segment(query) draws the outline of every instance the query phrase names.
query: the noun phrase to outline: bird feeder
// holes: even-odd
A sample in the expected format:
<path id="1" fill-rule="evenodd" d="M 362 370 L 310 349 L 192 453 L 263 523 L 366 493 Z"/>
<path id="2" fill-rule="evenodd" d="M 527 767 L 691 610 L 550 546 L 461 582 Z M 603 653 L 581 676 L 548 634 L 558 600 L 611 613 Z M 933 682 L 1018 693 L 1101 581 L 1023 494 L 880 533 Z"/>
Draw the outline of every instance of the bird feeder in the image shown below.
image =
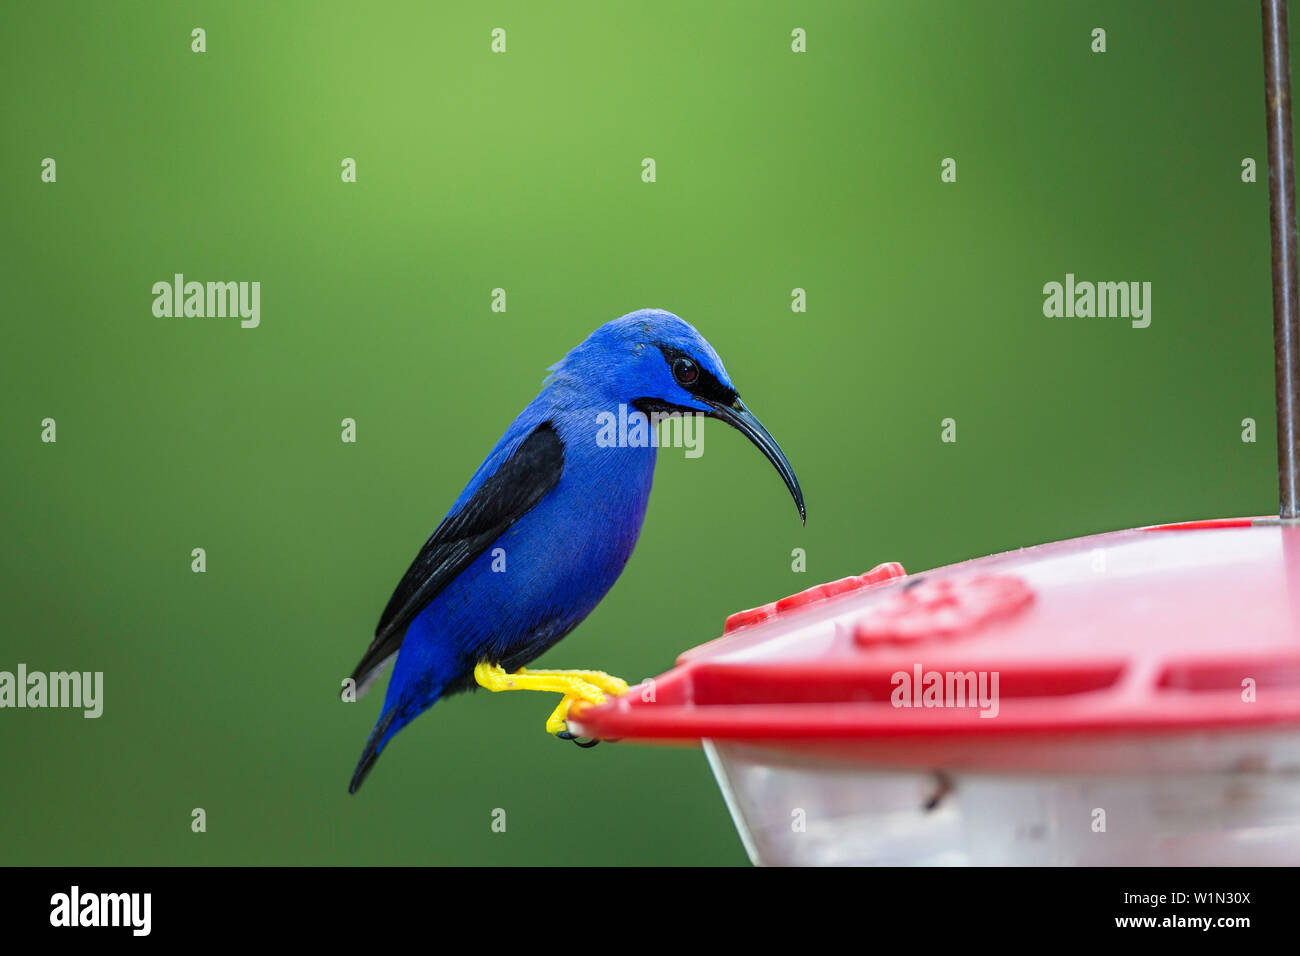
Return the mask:
<path id="1" fill-rule="evenodd" d="M 672 671 L 599 706 L 574 708 L 570 729 L 595 738 L 702 744 L 751 861 L 762 864 L 1271 865 L 1300 863 L 1300 376 L 1295 210 L 1286 14 L 1282 0 L 1263 4 L 1273 264 L 1280 505 L 1279 517 L 1217 519 L 1126 530 L 1032 547 L 911 575 L 893 563 L 730 616 L 721 637 L 681 655 Z"/>

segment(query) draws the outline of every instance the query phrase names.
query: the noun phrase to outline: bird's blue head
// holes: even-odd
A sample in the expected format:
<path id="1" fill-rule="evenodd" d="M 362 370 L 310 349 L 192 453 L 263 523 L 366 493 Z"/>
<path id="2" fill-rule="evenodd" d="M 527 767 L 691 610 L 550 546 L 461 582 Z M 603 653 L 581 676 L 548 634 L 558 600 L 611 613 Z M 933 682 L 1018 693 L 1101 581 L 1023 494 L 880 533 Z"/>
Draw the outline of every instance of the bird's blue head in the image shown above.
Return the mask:
<path id="1" fill-rule="evenodd" d="M 601 404 L 632 406 L 648 416 L 678 413 L 698 413 L 726 422 L 750 439 L 778 470 L 795 500 L 802 519 L 807 519 L 802 492 L 790 463 L 771 434 L 742 403 L 716 351 L 689 323 L 667 311 L 645 308 L 602 325 L 551 369 L 555 382 L 576 387 Z"/>

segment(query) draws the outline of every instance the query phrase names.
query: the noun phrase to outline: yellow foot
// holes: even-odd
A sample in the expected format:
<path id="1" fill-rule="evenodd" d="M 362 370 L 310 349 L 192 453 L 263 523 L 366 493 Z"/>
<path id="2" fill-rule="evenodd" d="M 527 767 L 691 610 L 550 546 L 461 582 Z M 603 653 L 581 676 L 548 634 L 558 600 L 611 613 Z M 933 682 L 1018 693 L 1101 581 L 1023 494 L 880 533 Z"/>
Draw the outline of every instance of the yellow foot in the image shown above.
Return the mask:
<path id="1" fill-rule="evenodd" d="M 547 721 L 546 731 L 554 736 L 566 731 L 566 719 L 572 705 L 579 700 L 598 705 L 605 701 L 605 695 L 621 696 L 627 692 L 627 682 L 600 671 L 582 670 L 533 670 L 521 669 L 511 675 L 498 665 L 482 662 L 475 667 L 474 678 L 479 685 L 492 692 L 511 690 L 529 690 L 560 693 L 564 696 Z"/>

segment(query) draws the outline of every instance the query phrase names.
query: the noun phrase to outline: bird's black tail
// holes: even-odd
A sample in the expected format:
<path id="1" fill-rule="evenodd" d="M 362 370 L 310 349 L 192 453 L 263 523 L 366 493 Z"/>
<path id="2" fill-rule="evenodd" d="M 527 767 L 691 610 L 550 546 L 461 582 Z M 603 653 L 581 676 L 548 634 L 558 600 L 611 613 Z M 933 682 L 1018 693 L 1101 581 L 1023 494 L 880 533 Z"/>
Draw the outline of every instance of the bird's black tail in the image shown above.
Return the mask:
<path id="1" fill-rule="evenodd" d="M 362 784 L 382 751 L 388 737 L 392 726 L 398 711 L 396 708 L 381 715 L 368 738 L 349 785 L 349 794 L 355 794 Z"/>

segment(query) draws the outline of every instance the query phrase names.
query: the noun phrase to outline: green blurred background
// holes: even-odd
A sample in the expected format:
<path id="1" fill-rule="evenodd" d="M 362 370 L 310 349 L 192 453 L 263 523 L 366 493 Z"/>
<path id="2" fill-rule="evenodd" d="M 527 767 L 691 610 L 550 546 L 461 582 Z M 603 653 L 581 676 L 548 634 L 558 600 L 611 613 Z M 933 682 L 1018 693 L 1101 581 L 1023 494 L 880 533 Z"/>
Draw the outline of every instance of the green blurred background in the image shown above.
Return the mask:
<path id="1" fill-rule="evenodd" d="M 105 712 L 0 710 L 0 862 L 61 864 L 738 864 L 745 857 L 700 751 L 619 744 L 584 752 L 542 734 L 553 697 L 474 694 L 442 703 L 398 736 L 357 798 L 345 786 L 382 699 L 382 687 L 354 706 L 335 699 L 399 576 L 503 428 L 537 390 L 546 368 L 599 323 L 639 307 L 666 307 L 693 322 L 718 349 L 745 398 L 784 445 L 807 491 L 806 529 L 774 472 L 740 435 L 709 427 L 702 459 L 664 451 L 638 552 L 605 603 L 541 663 L 601 668 L 634 680 L 666 671 L 679 651 L 718 635 L 725 614 L 892 559 L 916 570 L 1024 545 L 1157 521 L 1271 512 L 1275 507 L 1267 199 L 1260 24 L 1256 3 L 947 3 L 366 4 L 344 3 L 6 3 L 0 16 L 4 342 L 0 355 L 1 669 L 104 671 Z M 261 328 L 243 331 L 234 319 L 155 319 L 150 286 L 172 277 L 262 282 Z M 1069 272 L 1082 279 L 1152 281 L 1152 323 L 1043 317 L 1041 286 Z M 41 444 L 40 421 L 57 419 L 58 444 Z M 507 29 L 508 53 L 490 53 L 492 28 Z M 358 182 L 340 182 L 341 158 L 357 159 Z M 358 443 L 340 442 L 342 418 L 357 419 Z M 942 158 L 957 159 L 957 183 L 940 183 Z M 940 442 L 942 418 L 956 418 L 958 443 Z M 207 549 L 208 573 L 191 573 L 192 548 Z M 1107 53 L 1090 52 L 1092 28 L 1107 29 Z M 807 574 L 791 573 L 793 547 L 807 549 Z M 808 53 L 791 53 L 792 28 L 806 29 Z M 57 159 L 58 183 L 39 180 L 45 156 Z M 1242 158 L 1257 160 L 1259 182 L 1241 182 Z M 792 288 L 807 289 L 808 312 L 791 312 Z M 207 53 L 190 52 L 194 26 L 207 30 Z M 206 809 L 207 833 L 191 833 L 192 808 Z M 1258 443 L 1240 440 L 1244 417 L 1258 421 Z M 641 182 L 642 158 L 657 160 L 657 183 Z M 489 310 L 495 287 L 508 291 L 507 313 Z M 507 810 L 507 832 L 491 831 L 493 809 Z"/>

